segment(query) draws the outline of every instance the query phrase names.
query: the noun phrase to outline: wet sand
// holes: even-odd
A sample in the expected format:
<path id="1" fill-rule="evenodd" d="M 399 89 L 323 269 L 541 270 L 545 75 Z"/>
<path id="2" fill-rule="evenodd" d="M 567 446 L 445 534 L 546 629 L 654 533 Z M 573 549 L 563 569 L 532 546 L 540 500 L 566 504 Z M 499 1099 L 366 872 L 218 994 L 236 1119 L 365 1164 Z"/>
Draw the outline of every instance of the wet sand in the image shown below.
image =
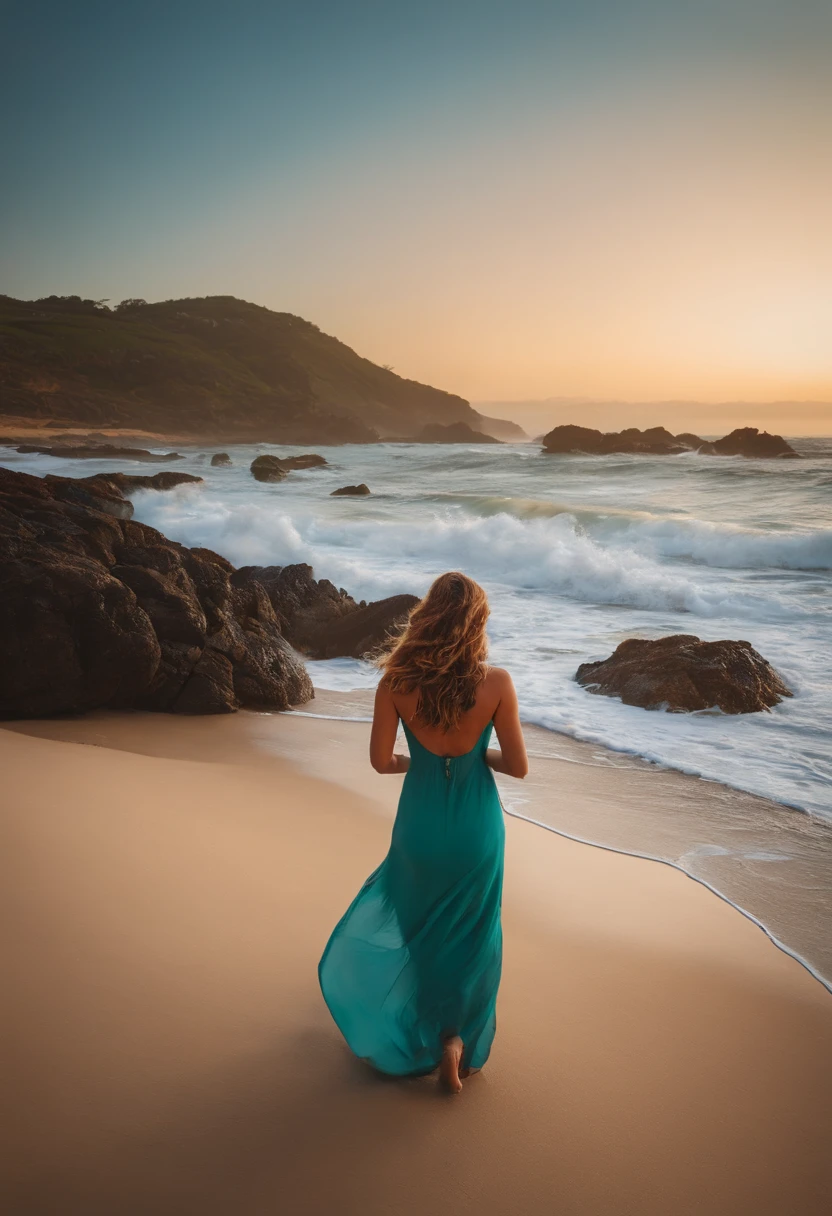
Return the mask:
<path id="1" fill-rule="evenodd" d="M 441 1095 L 432 1079 L 401 1083 L 378 1077 L 349 1056 L 319 996 L 315 968 L 330 929 L 385 850 L 401 779 L 375 776 L 365 763 L 366 725 L 250 715 L 205 720 L 124 713 L 61 722 L 8 724 L 0 733 L 2 779 L 5 1093 L 11 1126 L 6 1138 L 3 1210 L 18 1216 L 259 1216 L 266 1213 L 551 1213 L 656 1216 L 827 1213 L 832 1205 L 832 996 L 729 905 L 670 868 L 578 845 L 513 818 L 507 822 L 504 974 L 493 1058 L 457 1099 Z M 567 762 L 548 760 L 552 797 L 582 798 Z M 603 773 L 613 801 L 621 774 Z"/>

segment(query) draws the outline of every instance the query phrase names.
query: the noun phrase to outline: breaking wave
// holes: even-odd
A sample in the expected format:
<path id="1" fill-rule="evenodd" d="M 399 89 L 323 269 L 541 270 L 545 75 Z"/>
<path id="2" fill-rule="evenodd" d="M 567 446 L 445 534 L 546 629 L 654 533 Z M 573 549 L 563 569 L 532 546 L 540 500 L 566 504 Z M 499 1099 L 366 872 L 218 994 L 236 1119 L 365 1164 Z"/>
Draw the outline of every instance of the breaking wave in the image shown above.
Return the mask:
<path id="1" fill-rule="evenodd" d="M 230 505 L 209 493 L 188 488 L 163 496 L 151 491 L 135 495 L 137 517 L 183 543 L 215 549 L 236 564 L 283 564 L 302 561 L 312 563 L 318 576 L 326 577 L 365 597 L 425 589 L 432 576 L 446 568 L 462 567 L 474 577 L 522 591 L 543 591 L 587 603 L 686 613 L 704 617 L 732 615 L 754 620 L 791 619 L 805 610 L 790 597 L 788 585 L 751 590 L 723 578 L 709 583 L 691 570 L 662 564 L 662 558 L 687 558 L 718 566 L 736 566 L 741 555 L 748 563 L 757 551 L 762 566 L 792 561 L 795 569 L 816 569 L 822 557 L 829 562 L 832 536 L 780 536 L 658 519 L 623 520 L 601 515 L 590 528 L 575 513 L 562 511 L 554 516 L 522 519 L 507 513 L 476 515 L 454 511 L 409 520 L 368 518 L 339 520 L 305 509 L 289 512 L 252 502 Z"/>

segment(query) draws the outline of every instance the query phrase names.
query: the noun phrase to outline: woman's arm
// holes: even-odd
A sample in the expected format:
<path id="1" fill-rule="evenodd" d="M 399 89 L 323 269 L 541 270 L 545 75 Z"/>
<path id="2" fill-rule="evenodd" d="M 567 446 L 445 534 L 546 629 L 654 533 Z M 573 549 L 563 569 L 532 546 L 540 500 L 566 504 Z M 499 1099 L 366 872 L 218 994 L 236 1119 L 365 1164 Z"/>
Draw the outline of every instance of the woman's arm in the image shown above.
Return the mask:
<path id="1" fill-rule="evenodd" d="M 369 754 L 372 766 L 379 774 L 401 774 L 406 772 L 409 766 L 409 758 L 401 754 L 394 754 L 394 748 L 398 731 L 399 717 L 392 696 L 382 680 L 376 690 L 373 721 L 371 733 Z"/>
<path id="2" fill-rule="evenodd" d="M 492 769 L 519 779 L 524 778 L 528 772 L 528 760 L 520 721 L 517 697 L 513 682 L 508 672 L 500 670 L 499 675 L 501 681 L 500 700 L 493 719 L 495 730 L 500 746 L 500 751 L 489 749 L 486 755 L 487 762 Z"/>

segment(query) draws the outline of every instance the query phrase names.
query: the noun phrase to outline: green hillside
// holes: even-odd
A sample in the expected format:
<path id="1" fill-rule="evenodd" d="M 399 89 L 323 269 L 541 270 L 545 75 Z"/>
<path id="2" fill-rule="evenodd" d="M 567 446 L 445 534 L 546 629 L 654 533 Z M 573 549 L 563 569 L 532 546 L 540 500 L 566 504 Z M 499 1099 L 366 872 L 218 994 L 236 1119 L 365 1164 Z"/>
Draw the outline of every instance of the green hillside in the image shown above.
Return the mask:
<path id="1" fill-rule="evenodd" d="M 428 423 L 462 421 L 483 430 L 481 416 L 462 398 L 402 377 L 363 358 L 304 319 L 223 296 L 161 302 L 126 301 L 112 309 L 78 297 L 54 297 L 26 302 L 0 295 L 0 413 L 7 418 L 97 427 L 126 427 L 231 441 L 253 438 L 275 442 L 338 442 L 407 437 Z"/>

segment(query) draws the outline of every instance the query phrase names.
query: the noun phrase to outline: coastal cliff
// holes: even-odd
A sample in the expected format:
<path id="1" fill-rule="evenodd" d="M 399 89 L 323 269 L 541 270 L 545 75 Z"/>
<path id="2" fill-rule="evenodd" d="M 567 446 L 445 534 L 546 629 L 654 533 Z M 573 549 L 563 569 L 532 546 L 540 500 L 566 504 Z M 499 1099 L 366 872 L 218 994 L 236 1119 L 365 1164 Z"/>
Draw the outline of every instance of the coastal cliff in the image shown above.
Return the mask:
<path id="1" fill-rule="evenodd" d="M 485 419 L 461 397 L 396 375 L 390 368 L 378 366 L 300 317 L 267 309 L 226 295 L 152 303 L 127 299 L 112 309 L 102 302 L 55 296 L 30 302 L 0 295 L 0 413 L 27 422 L 143 430 L 229 442 L 340 443 L 406 438 L 421 426 L 462 422 L 478 432 L 501 420 Z"/>

